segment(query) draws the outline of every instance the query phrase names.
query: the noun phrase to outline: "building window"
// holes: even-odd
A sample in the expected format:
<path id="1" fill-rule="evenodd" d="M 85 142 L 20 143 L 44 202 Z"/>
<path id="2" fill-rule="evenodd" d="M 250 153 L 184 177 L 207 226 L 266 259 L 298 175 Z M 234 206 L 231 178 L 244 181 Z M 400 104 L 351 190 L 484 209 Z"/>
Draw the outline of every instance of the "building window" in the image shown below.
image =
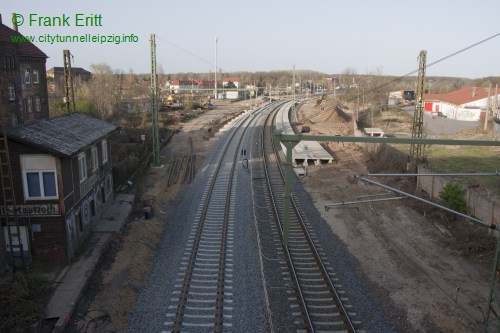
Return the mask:
<path id="1" fill-rule="evenodd" d="M 35 96 L 35 111 L 37 112 L 41 112 L 41 100 L 39 96 L 37 96 L 39 95 Z"/>
<path id="2" fill-rule="evenodd" d="M 33 100 L 32 96 L 28 96 L 26 99 L 27 112 L 30 113 L 34 112 L 33 111 Z"/>
<path id="3" fill-rule="evenodd" d="M 4 58 L 4 68 L 9 69 L 14 69 L 15 65 L 14 57 L 10 55 L 5 55 Z"/>
<path id="4" fill-rule="evenodd" d="M 57 180 L 55 157 L 48 155 L 20 155 L 21 162 L 25 197 L 28 200 L 42 200 L 57 199 L 58 197 Z"/>
<path id="5" fill-rule="evenodd" d="M 38 70 L 34 69 L 33 72 L 33 82 L 34 84 L 38 84 L 39 82 L 39 74 Z"/>
<path id="6" fill-rule="evenodd" d="M 80 183 L 87 179 L 87 171 L 86 156 L 84 151 L 83 153 L 79 154 L 78 159 L 79 171 L 79 175 Z"/>
<path id="7" fill-rule="evenodd" d="M 30 68 L 26 68 L 24 72 L 24 83 L 26 84 L 30 84 L 31 80 L 31 72 Z"/>
<path id="8" fill-rule="evenodd" d="M 98 153 L 96 145 L 91 148 L 91 155 L 92 167 L 93 171 L 96 171 L 98 168 Z"/>
<path id="9" fill-rule="evenodd" d="M 102 162 L 103 164 L 107 162 L 108 160 L 107 140 L 102 140 L 101 144 L 102 150 Z"/>
<path id="10" fill-rule="evenodd" d="M 9 83 L 8 85 L 9 101 L 14 101 L 16 97 L 15 91 L 15 87 L 13 83 Z"/>
<path id="11" fill-rule="evenodd" d="M 55 171 L 38 171 L 36 172 L 31 171 L 25 172 L 26 182 L 26 186 L 28 199 L 53 199 L 57 198 L 57 191 Z"/>

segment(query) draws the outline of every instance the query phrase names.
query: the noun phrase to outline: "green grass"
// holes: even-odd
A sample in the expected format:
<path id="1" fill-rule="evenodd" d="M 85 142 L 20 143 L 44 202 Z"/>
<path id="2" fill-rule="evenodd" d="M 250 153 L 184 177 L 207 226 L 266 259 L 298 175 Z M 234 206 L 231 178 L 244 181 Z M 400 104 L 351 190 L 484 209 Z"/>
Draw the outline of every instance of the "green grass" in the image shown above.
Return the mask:
<path id="1" fill-rule="evenodd" d="M 428 158 L 429 165 L 434 172 L 441 173 L 446 172 L 469 173 L 491 173 L 499 171 L 500 165 L 500 147 L 459 146 L 443 146 L 433 145 L 431 148 L 431 154 Z M 461 181 L 467 186 L 473 186 L 478 185 L 483 186 L 497 195 L 500 195 L 500 176 L 490 176 L 486 177 L 457 177 L 456 179 Z"/>

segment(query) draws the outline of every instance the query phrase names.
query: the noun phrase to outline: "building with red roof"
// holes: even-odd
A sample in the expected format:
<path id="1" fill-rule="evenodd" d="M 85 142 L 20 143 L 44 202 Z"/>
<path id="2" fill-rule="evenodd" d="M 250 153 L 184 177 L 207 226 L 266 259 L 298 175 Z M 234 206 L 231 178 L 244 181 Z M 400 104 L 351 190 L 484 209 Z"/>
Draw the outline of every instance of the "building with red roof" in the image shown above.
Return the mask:
<path id="1" fill-rule="evenodd" d="M 499 91 L 495 88 L 491 88 L 491 90 L 487 87 L 465 87 L 459 90 L 444 94 L 424 94 L 424 109 L 426 112 L 437 113 L 441 112 L 441 114 L 453 119 L 468 121 L 477 121 L 483 119 L 486 113 L 486 109 L 488 104 L 488 96 L 490 96 L 490 108 L 496 113 L 498 109 L 500 98 Z"/>

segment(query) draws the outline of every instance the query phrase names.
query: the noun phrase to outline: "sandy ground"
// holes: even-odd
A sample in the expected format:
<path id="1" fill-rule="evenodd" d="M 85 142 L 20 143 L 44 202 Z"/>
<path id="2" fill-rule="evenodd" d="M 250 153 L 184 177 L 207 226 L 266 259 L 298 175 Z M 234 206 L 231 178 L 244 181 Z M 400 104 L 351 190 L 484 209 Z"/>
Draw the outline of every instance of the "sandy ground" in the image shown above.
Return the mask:
<path id="1" fill-rule="evenodd" d="M 340 202 L 355 201 L 361 196 L 383 193 L 382 189 L 358 183 L 353 176 L 367 173 L 363 151 L 353 145 L 330 145 L 338 159 L 337 163 L 321 166 L 308 167 L 308 176 L 303 179 L 304 185 L 312 197 L 319 212 L 347 247 L 349 251 L 357 260 L 363 273 L 379 290 L 381 304 L 391 302 L 405 313 L 408 321 L 416 332 L 426 332 L 430 322 L 444 332 L 481 332 L 483 316 L 481 308 L 485 309 L 487 304 L 491 266 L 485 263 L 479 264 L 464 258 L 452 246 L 448 246 L 451 237 L 441 225 L 425 218 L 421 214 L 410 208 L 406 200 L 366 203 L 325 210 L 325 205 Z M 335 114 L 328 113 L 317 117 L 310 117 L 321 110 L 310 104 L 301 108 L 299 120 L 306 118 L 303 122 L 311 127 L 311 132 L 326 134 L 347 134 L 353 127 Z"/>
<path id="2" fill-rule="evenodd" d="M 331 144 L 338 163 L 316 167 L 310 167 L 308 176 L 303 179 L 306 188 L 314 199 L 317 209 L 357 260 L 361 269 L 376 288 L 382 306 L 392 303 L 403 311 L 416 332 L 424 332 L 431 322 L 444 332 L 480 332 L 482 315 L 478 307 L 485 308 L 489 286 L 488 280 L 490 267 L 476 264 L 461 257 L 457 251 L 447 246 L 450 237 L 443 228 L 427 220 L 409 207 L 404 201 L 364 204 L 325 211 L 324 205 L 336 202 L 354 200 L 359 196 L 380 193 L 378 189 L 358 184 L 353 179 L 353 175 L 366 173 L 364 152 L 351 146 L 340 144 Z M 138 196 L 153 205 L 153 219 L 142 220 L 142 202 L 138 202 L 124 231 L 117 239 L 79 312 L 79 319 L 74 326 L 77 332 L 122 332 L 126 330 L 127 316 L 131 309 L 146 277 L 162 232 L 168 232 L 168 217 L 162 216 L 162 211 L 185 185 L 178 183 L 164 190 L 169 161 L 192 148 L 197 157 L 197 168 L 201 165 L 207 150 L 213 142 L 210 138 L 224 120 L 244 109 L 246 102 L 224 107 L 220 106 L 183 125 L 182 130 L 174 136 L 162 155 L 164 168 L 150 169 L 137 189 Z M 323 117 L 313 118 L 307 121 L 313 133 L 348 134 L 354 126 L 327 112 Z M 308 104 L 301 108 L 300 117 L 308 117 L 319 110 Z"/>

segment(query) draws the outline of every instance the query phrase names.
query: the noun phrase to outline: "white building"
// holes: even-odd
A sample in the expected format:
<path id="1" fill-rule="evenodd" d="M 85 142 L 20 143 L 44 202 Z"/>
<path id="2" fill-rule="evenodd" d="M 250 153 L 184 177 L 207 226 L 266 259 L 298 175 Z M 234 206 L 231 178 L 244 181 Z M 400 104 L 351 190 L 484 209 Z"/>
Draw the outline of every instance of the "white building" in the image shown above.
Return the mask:
<path id="1" fill-rule="evenodd" d="M 446 117 L 458 120 L 469 121 L 473 121 L 484 120 L 488 103 L 488 95 L 490 95 L 490 109 L 496 114 L 499 107 L 500 96 L 494 87 L 489 93 L 488 88 L 480 87 L 466 87 L 459 90 L 445 94 L 428 94 L 424 95 L 424 110 L 427 112 L 437 113 L 441 112 Z"/>

